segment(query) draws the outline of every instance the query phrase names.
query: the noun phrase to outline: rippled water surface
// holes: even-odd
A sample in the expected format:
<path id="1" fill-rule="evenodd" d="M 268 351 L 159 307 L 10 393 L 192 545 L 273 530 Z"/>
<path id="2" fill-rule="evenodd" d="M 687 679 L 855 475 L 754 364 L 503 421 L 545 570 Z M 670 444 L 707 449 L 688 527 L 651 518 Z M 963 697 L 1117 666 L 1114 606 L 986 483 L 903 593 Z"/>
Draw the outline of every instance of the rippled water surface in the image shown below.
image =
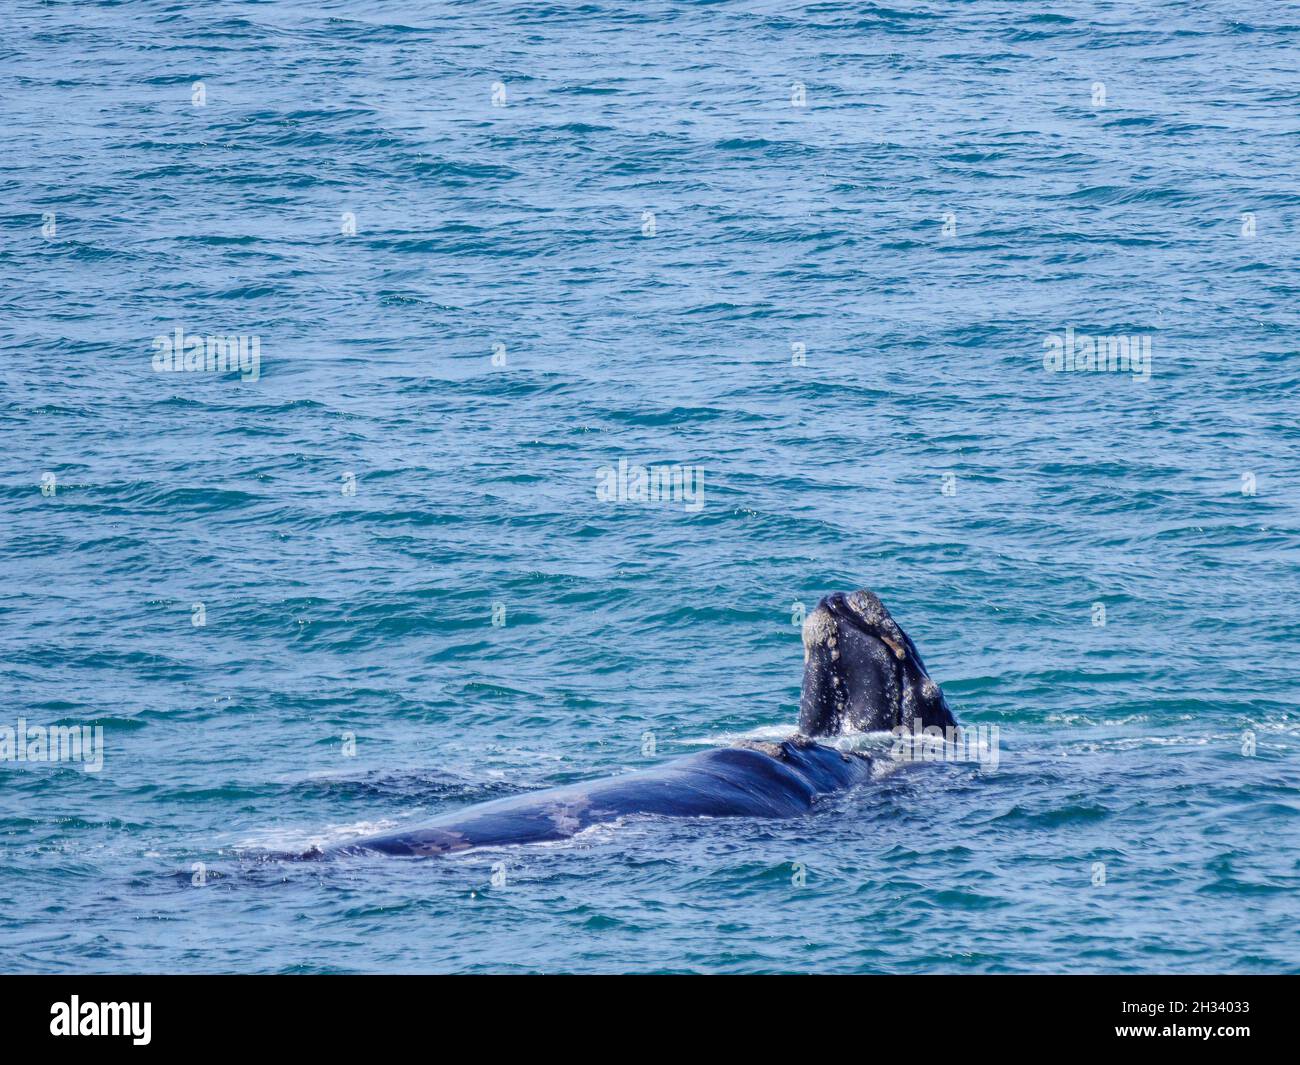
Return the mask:
<path id="1" fill-rule="evenodd" d="M 1300 623 L 1297 310 L 1300 13 L 1276 3 L 844 3 L 318 3 L 6 3 L 0 53 L 0 660 L 6 695 L 1 725 L 102 725 L 104 767 L 0 762 L 0 965 L 18 971 L 1297 971 L 1300 967 Z M 706 745 L 793 728 L 802 660 L 794 605 L 859 585 L 875 588 L 916 641 L 963 723 L 999 727 L 999 763 L 908 765 L 798 821 L 634 821 L 559 844 L 441 858 L 290 863 L 258 857 L 418 821 L 466 803 L 645 766 Z M 597 469 L 620 461 L 699 465 L 703 508 L 598 501 Z M 1045 370 L 1043 354 L 1066 331 L 1153 338 L 1150 376 Z M 156 336 L 256 335 L 258 374 L 154 371 Z"/>

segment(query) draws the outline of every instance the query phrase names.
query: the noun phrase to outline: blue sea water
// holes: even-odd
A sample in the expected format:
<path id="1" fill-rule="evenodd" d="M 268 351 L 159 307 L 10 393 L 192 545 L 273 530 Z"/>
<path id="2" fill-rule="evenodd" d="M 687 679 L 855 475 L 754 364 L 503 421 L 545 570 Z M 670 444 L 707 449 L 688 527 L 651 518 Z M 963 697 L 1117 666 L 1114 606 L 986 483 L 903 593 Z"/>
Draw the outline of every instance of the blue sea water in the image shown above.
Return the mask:
<path id="1" fill-rule="evenodd" d="M 0 968 L 7 971 L 1294 972 L 1300 970 L 1300 551 L 1297 311 L 1300 11 L 1279 3 L 409 3 L 7 3 L 0 42 L 0 646 L 5 726 L 102 725 L 103 766 L 0 761 Z M 915 640 L 962 722 L 998 728 L 998 763 L 902 764 L 883 754 L 878 782 L 795 821 L 634 820 L 563 843 L 425 859 L 290 863 L 264 857 L 419 821 L 463 804 L 642 767 L 710 745 L 793 730 L 802 668 L 797 605 L 862 585 L 876 590 Z M 600 501 L 597 470 L 620 463 L 698 465 L 704 506 Z M 1066 332 L 1151 337 L 1150 372 L 1047 372 L 1043 358 Z M 257 373 L 157 372 L 155 341 L 184 334 L 257 337 Z"/>

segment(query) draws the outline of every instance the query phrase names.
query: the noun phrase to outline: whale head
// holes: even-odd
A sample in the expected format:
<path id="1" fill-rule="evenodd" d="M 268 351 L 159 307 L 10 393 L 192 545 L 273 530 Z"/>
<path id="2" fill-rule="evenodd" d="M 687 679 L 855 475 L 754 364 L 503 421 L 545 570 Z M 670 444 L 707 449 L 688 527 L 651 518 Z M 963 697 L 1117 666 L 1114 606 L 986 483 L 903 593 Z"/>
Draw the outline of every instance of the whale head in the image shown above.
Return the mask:
<path id="1" fill-rule="evenodd" d="M 847 730 L 862 731 L 890 730 L 899 727 L 956 726 L 956 722 L 937 683 L 931 680 L 915 647 L 874 593 L 865 590 L 827 595 L 805 619 L 803 633 L 805 663 L 800 704 L 799 730 L 808 737 L 833 736 Z"/>

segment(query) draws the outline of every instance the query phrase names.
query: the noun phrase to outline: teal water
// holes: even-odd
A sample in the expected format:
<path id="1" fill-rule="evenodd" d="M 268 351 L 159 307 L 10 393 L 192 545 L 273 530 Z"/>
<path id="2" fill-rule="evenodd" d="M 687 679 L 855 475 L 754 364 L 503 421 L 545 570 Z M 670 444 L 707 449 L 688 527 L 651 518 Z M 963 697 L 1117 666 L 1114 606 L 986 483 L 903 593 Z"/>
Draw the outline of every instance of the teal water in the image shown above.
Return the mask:
<path id="1" fill-rule="evenodd" d="M 104 766 L 0 761 L 0 967 L 7 971 L 1296 972 L 1300 967 L 1300 642 L 1296 60 L 1300 18 L 1285 4 L 938 4 L 382 4 L 7 4 L 0 53 L 0 660 L 7 696 L 0 725 L 102 725 Z M 378 858 L 298 865 L 264 856 L 418 822 L 462 804 L 637 768 L 709 745 L 792 730 L 802 665 L 796 605 L 861 585 L 876 589 L 914 639 L 963 723 L 999 727 L 998 764 L 886 764 L 877 782 L 797 821 L 633 821 L 558 844 L 418 861 Z M 700 466 L 703 508 L 598 500 L 597 470 L 619 462 Z M 1150 374 L 1046 371 L 1045 340 L 1077 334 L 1151 337 Z M 154 338 L 185 334 L 258 337 L 258 374 L 154 371 Z"/>

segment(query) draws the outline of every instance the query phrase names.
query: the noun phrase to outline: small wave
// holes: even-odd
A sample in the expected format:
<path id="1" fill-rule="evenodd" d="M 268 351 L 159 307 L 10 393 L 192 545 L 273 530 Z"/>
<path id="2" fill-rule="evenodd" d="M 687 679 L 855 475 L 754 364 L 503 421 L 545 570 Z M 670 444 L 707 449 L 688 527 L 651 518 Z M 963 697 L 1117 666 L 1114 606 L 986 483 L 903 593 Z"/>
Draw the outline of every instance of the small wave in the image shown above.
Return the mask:
<path id="1" fill-rule="evenodd" d="M 254 856 L 259 852 L 294 853 L 300 854 L 315 848 L 322 849 L 349 840 L 393 830 L 399 826 L 399 820 L 381 819 L 374 821 L 365 820 L 347 823 L 330 825 L 315 830 L 303 829 L 292 830 L 269 828 L 246 835 L 229 847 L 234 853 Z"/>

